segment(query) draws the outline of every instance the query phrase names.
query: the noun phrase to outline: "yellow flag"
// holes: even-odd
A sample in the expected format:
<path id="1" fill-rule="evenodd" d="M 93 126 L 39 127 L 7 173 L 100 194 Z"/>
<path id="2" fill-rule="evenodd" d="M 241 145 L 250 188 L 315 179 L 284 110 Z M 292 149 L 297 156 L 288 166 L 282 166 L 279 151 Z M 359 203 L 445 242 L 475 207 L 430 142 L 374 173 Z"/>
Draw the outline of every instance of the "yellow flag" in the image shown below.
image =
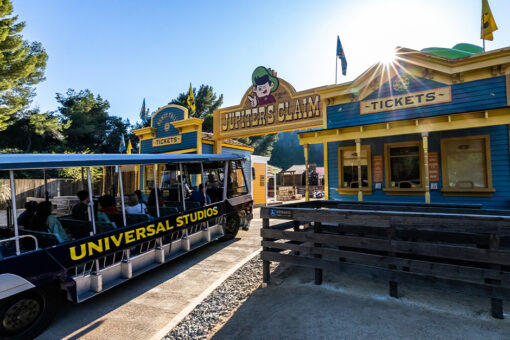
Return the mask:
<path id="1" fill-rule="evenodd" d="M 492 33 L 498 29 L 494 18 L 487 0 L 482 0 L 482 10 L 481 35 L 481 39 L 489 40 L 492 41 L 493 39 L 493 35 Z"/>
<path id="2" fill-rule="evenodd" d="M 132 145 L 130 140 L 128 137 L 128 144 L 126 152 L 127 154 L 131 154 L 132 149 Z"/>
<path id="3" fill-rule="evenodd" d="M 189 94 L 187 100 L 188 105 L 190 108 L 193 113 L 196 109 L 195 104 L 195 100 L 193 92 L 193 89 L 191 83 L 190 84 Z"/>

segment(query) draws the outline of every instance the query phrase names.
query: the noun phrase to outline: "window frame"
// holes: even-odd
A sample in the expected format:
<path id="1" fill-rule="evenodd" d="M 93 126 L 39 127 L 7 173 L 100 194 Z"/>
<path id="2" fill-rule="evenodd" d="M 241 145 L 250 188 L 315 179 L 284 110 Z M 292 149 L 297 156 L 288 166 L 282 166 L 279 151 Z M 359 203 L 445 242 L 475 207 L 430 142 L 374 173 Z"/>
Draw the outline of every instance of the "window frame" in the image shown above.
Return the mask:
<path id="1" fill-rule="evenodd" d="M 446 196 L 492 196 L 495 191 L 492 180 L 492 173 L 490 145 L 490 135 L 477 135 L 473 136 L 440 138 L 441 158 L 441 171 L 442 185 L 441 192 Z M 446 145 L 448 141 L 461 140 L 472 140 L 474 139 L 483 139 L 485 144 L 485 160 L 484 164 L 486 173 L 487 187 L 483 188 L 469 188 L 471 189 L 454 188 L 444 185 L 449 183 L 447 155 L 446 150 Z"/>
<path id="2" fill-rule="evenodd" d="M 415 140 L 411 141 L 391 143 L 384 143 L 384 158 L 385 184 L 385 188 L 382 190 L 389 195 L 423 195 L 426 191 L 424 184 L 425 177 L 424 176 L 424 167 L 423 144 L 421 140 Z M 420 187 L 410 188 L 397 188 L 391 186 L 391 174 L 390 151 L 391 148 L 404 147 L 410 147 L 412 146 L 418 146 L 419 152 L 419 160 L 420 182 Z"/>
<path id="3" fill-rule="evenodd" d="M 358 194 L 359 188 L 344 188 L 340 185 L 343 181 L 343 160 L 342 151 L 356 151 L 356 146 L 344 146 L 338 148 L 338 184 L 337 193 L 344 195 L 353 195 Z M 365 194 L 372 194 L 372 175 L 371 152 L 371 145 L 361 145 L 361 150 L 367 150 L 367 171 L 368 187 L 361 187 L 361 191 Z"/>

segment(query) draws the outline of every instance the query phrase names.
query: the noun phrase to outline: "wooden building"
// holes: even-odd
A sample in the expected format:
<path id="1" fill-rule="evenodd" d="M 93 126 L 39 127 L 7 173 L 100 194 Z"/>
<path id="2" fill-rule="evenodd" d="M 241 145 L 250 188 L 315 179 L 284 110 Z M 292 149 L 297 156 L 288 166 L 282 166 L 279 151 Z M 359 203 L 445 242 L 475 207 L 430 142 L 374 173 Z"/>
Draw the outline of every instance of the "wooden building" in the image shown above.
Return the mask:
<path id="1" fill-rule="evenodd" d="M 150 126 L 132 131 L 139 138 L 140 142 L 139 153 L 164 153 L 168 154 L 175 153 L 206 153 L 213 154 L 214 145 L 220 153 L 230 153 L 244 156 L 247 160 L 245 171 L 245 176 L 249 186 L 251 182 L 250 169 L 251 166 L 250 157 L 254 149 L 245 144 L 232 139 L 226 139 L 216 143 L 212 138 L 212 134 L 202 131 L 202 126 L 203 120 L 198 118 L 189 118 L 187 108 L 177 105 L 167 105 L 157 110 L 151 117 L 151 122 Z M 142 191 L 147 192 L 154 187 L 154 178 L 152 166 L 150 165 L 142 168 L 138 168 L 136 172 L 138 186 Z M 163 169 L 157 169 L 158 182 L 161 178 L 161 173 Z M 196 179 L 194 184 L 198 184 L 200 180 Z"/>
<path id="2" fill-rule="evenodd" d="M 317 89 L 324 114 L 323 129 L 299 133 L 300 142 L 304 147 L 306 161 L 309 144 L 323 143 L 324 153 L 326 197 L 332 200 L 477 204 L 487 208 L 499 209 L 510 207 L 510 166 L 509 151 L 510 97 L 510 48 L 484 52 L 472 45 L 461 44 L 454 46 L 455 53 L 438 53 L 439 49 L 412 50 L 397 47 L 395 60 L 391 63 L 377 63 L 353 81 Z"/>

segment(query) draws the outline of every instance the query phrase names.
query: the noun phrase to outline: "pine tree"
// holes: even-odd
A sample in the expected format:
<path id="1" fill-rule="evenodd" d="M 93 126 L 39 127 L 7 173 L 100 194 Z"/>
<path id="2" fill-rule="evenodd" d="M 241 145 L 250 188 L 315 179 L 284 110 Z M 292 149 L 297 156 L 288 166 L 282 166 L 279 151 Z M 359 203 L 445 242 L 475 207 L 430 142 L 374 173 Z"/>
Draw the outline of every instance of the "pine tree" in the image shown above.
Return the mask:
<path id="1" fill-rule="evenodd" d="M 30 42 L 23 40 L 21 33 L 25 25 L 25 22 L 17 22 L 18 16 L 11 16 L 13 9 L 12 4 L 10 0 L 0 0 L 0 131 L 5 130 L 9 123 L 9 119 L 15 114 L 27 107 L 35 93 L 34 86 L 44 79 L 44 71 L 47 59 L 47 55 L 39 42 Z"/>
<path id="2" fill-rule="evenodd" d="M 223 96 L 222 94 L 218 97 L 211 86 L 207 85 L 201 85 L 198 91 L 194 88 L 193 91 L 195 95 L 196 111 L 194 112 L 189 112 L 189 116 L 204 119 L 204 122 L 202 127 L 205 132 L 213 132 L 213 112 L 223 104 Z M 189 108 L 187 103 L 188 91 L 178 94 L 177 98 L 173 99 L 169 104 L 176 104 Z"/>

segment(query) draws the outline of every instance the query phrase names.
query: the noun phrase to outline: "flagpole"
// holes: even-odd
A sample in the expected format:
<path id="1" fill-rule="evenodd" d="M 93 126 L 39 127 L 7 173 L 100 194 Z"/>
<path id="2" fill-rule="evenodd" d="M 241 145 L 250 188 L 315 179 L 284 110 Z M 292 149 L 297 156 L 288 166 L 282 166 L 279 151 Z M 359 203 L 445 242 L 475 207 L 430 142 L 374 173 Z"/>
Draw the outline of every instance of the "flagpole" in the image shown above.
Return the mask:
<path id="1" fill-rule="evenodd" d="M 338 56 L 335 56 L 336 63 L 335 72 L 335 86 L 337 83 L 337 78 L 338 70 L 337 72 L 338 64 Z"/>
<path id="2" fill-rule="evenodd" d="M 485 31 L 484 27 L 485 25 L 484 21 L 483 6 L 483 2 L 482 5 L 482 19 L 481 17 L 482 25 L 482 29 L 483 45 L 483 50 L 485 54 L 485 35 L 484 31 Z"/>

